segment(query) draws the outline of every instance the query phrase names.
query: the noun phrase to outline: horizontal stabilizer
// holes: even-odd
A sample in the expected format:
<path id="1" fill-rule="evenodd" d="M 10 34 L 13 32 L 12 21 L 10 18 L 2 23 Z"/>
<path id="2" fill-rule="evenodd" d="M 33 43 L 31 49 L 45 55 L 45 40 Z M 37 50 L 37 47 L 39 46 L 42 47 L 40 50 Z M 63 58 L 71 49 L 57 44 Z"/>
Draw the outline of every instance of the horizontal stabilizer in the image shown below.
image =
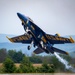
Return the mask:
<path id="1" fill-rule="evenodd" d="M 42 49 L 38 47 L 35 51 L 34 49 L 34 52 L 35 54 L 39 54 L 45 51 L 43 50 Z"/>
<path id="2" fill-rule="evenodd" d="M 68 55 L 68 52 L 61 50 L 53 47 L 51 48 L 55 51 L 53 52 L 58 52 L 59 53 Z"/>

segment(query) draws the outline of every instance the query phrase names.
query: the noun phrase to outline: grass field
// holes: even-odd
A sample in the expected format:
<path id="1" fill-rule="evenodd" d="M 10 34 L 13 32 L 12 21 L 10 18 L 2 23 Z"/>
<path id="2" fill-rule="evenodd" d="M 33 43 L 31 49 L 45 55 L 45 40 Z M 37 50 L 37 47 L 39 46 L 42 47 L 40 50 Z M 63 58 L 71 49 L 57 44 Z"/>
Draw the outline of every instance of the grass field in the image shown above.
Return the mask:
<path id="1" fill-rule="evenodd" d="M 41 64 L 33 64 L 34 67 L 41 67 L 43 65 Z M 18 63 L 15 64 L 17 68 L 18 67 L 21 65 Z"/>
<path id="2" fill-rule="evenodd" d="M 41 67 L 43 65 L 41 64 L 33 64 L 34 67 Z M 21 65 L 19 63 L 15 63 L 16 67 L 19 67 Z M 2 63 L 0 63 L 0 67 L 2 67 Z"/>

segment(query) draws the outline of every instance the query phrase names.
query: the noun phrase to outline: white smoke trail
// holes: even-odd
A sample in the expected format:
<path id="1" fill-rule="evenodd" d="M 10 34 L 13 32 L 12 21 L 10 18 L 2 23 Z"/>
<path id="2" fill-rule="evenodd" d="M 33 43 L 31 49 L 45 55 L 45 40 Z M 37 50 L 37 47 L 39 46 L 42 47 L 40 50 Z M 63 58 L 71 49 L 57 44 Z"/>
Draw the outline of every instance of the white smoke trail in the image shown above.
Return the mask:
<path id="1" fill-rule="evenodd" d="M 72 69 L 72 67 L 73 66 L 69 65 L 68 61 L 67 61 L 61 57 L 55 52 L 54 53 L 54 54 L 59 61 L 65 65 L 66 69 Z"/>

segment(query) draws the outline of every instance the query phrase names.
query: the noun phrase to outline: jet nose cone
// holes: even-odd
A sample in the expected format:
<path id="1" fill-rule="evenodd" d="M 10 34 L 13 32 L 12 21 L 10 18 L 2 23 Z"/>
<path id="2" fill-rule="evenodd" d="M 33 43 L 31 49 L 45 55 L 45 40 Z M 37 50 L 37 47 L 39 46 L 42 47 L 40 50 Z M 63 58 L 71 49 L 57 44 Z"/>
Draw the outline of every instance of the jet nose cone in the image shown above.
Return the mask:
<path id="1" fill-rule="evenodd" d="M 22 14 L 18 13 L 17 14 L 17 15 L 19 18 L 24 20 L 24 16 Z"/>
<path id="2" fill-rule="evenodd" d="M 23 14 L 17 13 L 17 16 L 22 20 L 26 22 L 27 20 L 27 19 Z"/>
<path id="3" fill-rule="evenodd" d="M 21 14 L 19 13 L 17 13 L 17 14 L 20 19 Z"/>

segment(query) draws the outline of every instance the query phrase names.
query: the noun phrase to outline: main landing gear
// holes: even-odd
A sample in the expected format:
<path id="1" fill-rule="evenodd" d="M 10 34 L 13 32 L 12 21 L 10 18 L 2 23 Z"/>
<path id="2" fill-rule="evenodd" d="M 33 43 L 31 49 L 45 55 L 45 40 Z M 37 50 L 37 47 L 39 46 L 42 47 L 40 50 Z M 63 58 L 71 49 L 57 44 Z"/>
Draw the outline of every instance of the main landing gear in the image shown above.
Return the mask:
<path id="1" fill-rule="evenodd" d="M 46 49 L 46 47 L 43 42 L 44 41 L 40 41 L 40 43 L 42 47 L 42 48 Z"/>
<path id="2" fill-rule="evenodd" d="M 30 48 L 32 47 L 28 46 L 28 50 L 32 49 Z"/>
<path id="3" fill-rule="evenodd" d="M 34 42 L 32 41 L 30 45 L 28 46 L 28 50 L 30 50 Z"/>

